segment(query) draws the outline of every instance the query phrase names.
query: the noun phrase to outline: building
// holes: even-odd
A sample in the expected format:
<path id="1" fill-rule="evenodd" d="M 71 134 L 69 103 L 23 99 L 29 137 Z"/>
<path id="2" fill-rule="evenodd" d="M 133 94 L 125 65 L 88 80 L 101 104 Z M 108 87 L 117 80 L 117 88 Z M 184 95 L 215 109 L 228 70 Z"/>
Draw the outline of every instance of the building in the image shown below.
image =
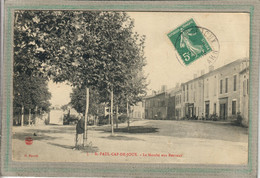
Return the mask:
<path id="1" fill-rule="evenodd" d="M 182 116 L 183 111 L 182 106 L 182 88 L 180 87 L 178 87 L 175 92 L 175 118 L 176 120 L 180 120 Z"/>
<path id="2" fill-rule="evenodd" d="M 168 102 L 168 109 L 167 118 L 170 119 L 175 119 L 173 120 L 178 119 L 176 120 L 180 119 L 181 107 L 181 88 L 178 83 L 175 88 L 171 90 L 168 91 L 169 95 Z"/>
<path id="3" fill-rule="evenodd" d="M 167 119 L 168 100 L 169 96 L 169 95 L 166 93 L 168 92 L 162 92 L 154 95 L 148 96 L 145 99 L 145 118 L 148 119 Z"/>
<path id="4" fill-rule="evenodd" d="M 63 123 L 64 113 L 62 109 L 56 108 L 54 108 L 50 110 L 49 119 L 49 124 L 62 125 L 63 125 Z"/>
<path id="5" fill-rule="evenodd" d="M 150 119 L 158 118 L 159 119 L 182 119 L 186 118 L 191 119 L 208 119 L 229 120 L 233 120 L 237 118 L 238 114 L 242 115 L 244 125 L 248 124 L 248 117 L 249 83 L 249 59 L 240 59 L 214 70 L 214 66 L 209 66 L 209 72 L 205 74 L 202 70 L 200 76 L 194 75 L 193 79 L 175 87 L 174 89 L 166 91 L 150 96 L 145 99 L 145 118 Z"/>
<path id="6" fill-rule="evenodd" d="M 194 79 L 182 84 L 181 86 L 182 90 L 181 93 L 182 91 L 181 97 L 182 95 L 181 106 L 183 109 L 182 108 L 182 113 L 181 117 L 192 118 L 198 117 L 201 118 L 203 117 L 204 109 L 203 103 L 204 91 L 204 83 L 203 76 L 197 77 L 195 75 Z"/>
<path id="7" fill-rule="evenodd" d="M 144 107 L 145 103 L 143 102 L 138 102 L 136 105 L 132 106 L 131 105 L 131 110 L 130 117 L 136 119 L 144 119 L 145 117 L 145 111 Z"/>
<path id="8" fill-rule="evenodd" d="M 248 126 L 249 120 L 249 69 L 248 65 L 249 66 L 248 62 L 245 62 L 241 65 L 245 65 L 241 67 L 243 68 L 242 69 L 239 74 L 240 90 L 240 108 L 239 113 L 242 117 L 242 124 L 246 126 Z"/>

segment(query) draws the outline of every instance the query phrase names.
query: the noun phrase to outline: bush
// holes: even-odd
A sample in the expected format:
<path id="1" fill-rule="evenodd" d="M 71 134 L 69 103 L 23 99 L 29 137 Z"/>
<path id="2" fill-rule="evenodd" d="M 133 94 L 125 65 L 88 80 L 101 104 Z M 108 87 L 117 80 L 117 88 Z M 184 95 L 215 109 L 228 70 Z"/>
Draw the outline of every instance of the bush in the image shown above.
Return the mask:
<path id="1" fill-rule="evenodd" d="M 89 120 L 87 124 L 90 125 L 94 125 L 94 120 Z"/>
<path id="2" fill-rule="evenodd" d="M 219 118 L 217 114 L 215 113 L 210 115 L 210 120 L 217 121 L 219 120 Z"/>
<path id="3" fill-rule="evenodd" d="M 77 122 L 79 118 L 78 117 L 74 115 L 70 115 L 66 114 L 67 115 L 64 115 L 63 121 L 63 125 L 65 125 L 76 124 L 76 120 Z"/>
<path id="4" fill-rule="evenodd" d="M 242 126 L 242 121 L 243 119 L 240 112 L 238 112 L 237 115 L 236 119 L 237 117 L 236 121 L 239 126 Z"/>
<path id="5" fill-rule="evenodd" d="M 109 123 L 109 116 L 108 115 L 106 116 L 99 116 L 98 121 L 98 125 L 105 125 Z"/>
<path id="6" fill-rule="evenodd" d="M 118 123 L 123 123 L 127 121 L 128 119 L 127 115 L 123 114 L 124 115 L 120 115 L 118 118 Z"/>

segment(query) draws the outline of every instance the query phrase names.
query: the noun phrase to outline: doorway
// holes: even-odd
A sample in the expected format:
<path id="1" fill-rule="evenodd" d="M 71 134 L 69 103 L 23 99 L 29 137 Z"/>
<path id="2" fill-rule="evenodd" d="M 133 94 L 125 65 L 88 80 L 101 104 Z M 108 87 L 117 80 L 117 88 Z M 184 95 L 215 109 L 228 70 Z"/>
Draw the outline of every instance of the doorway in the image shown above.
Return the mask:
<path id="1" fill-rule="evenodd" d="M 211 102 L 207 101 L 205 103 L 205 118 L 208 119 L 209 119 L 210 103 Z"/>
<path id="2" fill-rule="evenodd" d="M 227 120 L 228 112 L 228 98 L 223 98 L 219 100 L 220 105 L 219 116 L 221 120 Z"/>

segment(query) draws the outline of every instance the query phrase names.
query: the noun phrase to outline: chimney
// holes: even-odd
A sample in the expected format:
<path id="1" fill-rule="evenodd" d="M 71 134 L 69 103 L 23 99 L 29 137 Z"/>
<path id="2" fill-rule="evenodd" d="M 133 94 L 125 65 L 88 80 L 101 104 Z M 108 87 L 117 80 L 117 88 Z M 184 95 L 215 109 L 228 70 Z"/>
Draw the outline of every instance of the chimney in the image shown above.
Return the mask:
<path id="1" fill-rule="evenodd" d="M 177 82 L 175 87 L 178 88 L 180 86 L 179 82 Z"/>
<path id="2" fill-rule="evenodd" d="M 167 88 L 167 86 L 166 85 L 162 85 L 161 88 L 161 92 L 166 92 Z"/>
<path id="3" fill-rule="evenodd" d="M 152 95 L 156 95 L 156 91 L 154 89 L 152 92 Z"/>
<path id="4" fill-rule="evenodd" d="M 212 65 L 210 65 L 209 68 L 209 72 L 212 72 L 214 70 L 214 66 Z"/>

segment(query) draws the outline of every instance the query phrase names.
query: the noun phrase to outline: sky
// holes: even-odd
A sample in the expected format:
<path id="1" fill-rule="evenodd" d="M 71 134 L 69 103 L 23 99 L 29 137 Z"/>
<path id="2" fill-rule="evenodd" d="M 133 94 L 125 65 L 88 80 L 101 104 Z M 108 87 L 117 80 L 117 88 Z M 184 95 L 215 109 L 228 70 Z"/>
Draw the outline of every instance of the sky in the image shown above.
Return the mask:
<path id="1" fill-rule="evenodd" d="M 177 58 L 176 52 L 174 47 L 168 38 L 167 34 L 190 19 L 193 18 L 198 26 L 208 29 L 217 37 L 220 48 L 218 57 L 214 64 L 214 68 L 218 68 L 235 60 L 247 57 L 249 58 L 249 13 L 205 13 L 163 12 L 128 12 L 129 16 L 135 20 L 135 26 L 134 30 L 140 34 L 146 36 L 145 49 L 145 53 L 147 64 L 144 69 L 145 73 L 148 77 L 149 86 L 148 87 L 148 94 L 153 90 L 160 90 L 162 85 L 167 85 L 168 89 L 173 88 L 178 83 L 186 82 L 190 79 L 192 79 L 194 74 L 198 74 L 202 69 L 207 73 L 209 65 L 206 60 L 200 59 L 188 66 L 182 65 Z M 52 105 L 61 105 L 69 103 L 70 100 L 69 95 L 71 91 L 71 87 L 63 83 L 57 85 L 51 82 L 50 81 L 49 86 L 52 97 L 51 101 Z"/>

